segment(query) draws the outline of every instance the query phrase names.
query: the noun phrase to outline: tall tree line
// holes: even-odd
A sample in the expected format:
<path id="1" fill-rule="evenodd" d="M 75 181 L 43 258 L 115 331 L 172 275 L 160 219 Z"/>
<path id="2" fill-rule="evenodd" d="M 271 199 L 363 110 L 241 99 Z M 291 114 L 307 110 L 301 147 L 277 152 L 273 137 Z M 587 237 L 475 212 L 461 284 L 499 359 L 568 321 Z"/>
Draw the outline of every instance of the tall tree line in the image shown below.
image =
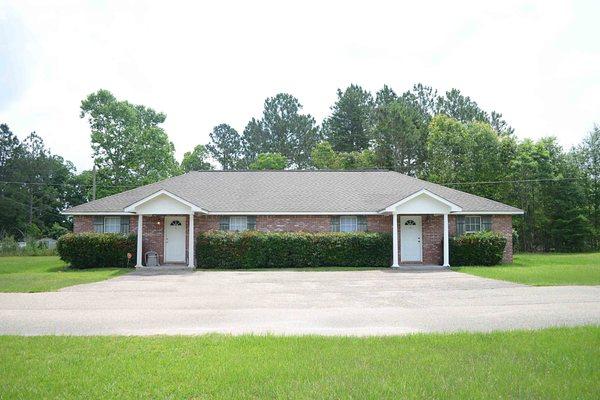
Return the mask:
<path id="1" fill-rule="evenodd" d="M 454 88 L 442 94 L 431 87 L 419 83 L 400 95 L 387 85 L 373 95 L 358 85 L 353 84 L 343 90 L 338 88 L 336 101 L 329 116 L 317 127 L 311 115 L 302 115 L 299 101 L 288 94 L 281 94 L 266 100 L 262 119 L 251 119 L 241 134 L 228 124 L 221 124 L 214 128 L 207 148 L 212 157 L 225 169 L 252 168 L 256 169 L 275 168 L 352 169 L 383 168 L 436 182 L 518 207 L 526 211 L 524 217 L 516 217 L 514 222 L 516 243 L 520 249 L 533 251 L 542 250 L 575 251 L 600 248 L 599 134 L 597 125 L 579 146 L 568 151 L 561 148 L 553 136 L 536 140 L 517 140 L 514 130 L 498 111 L 485 111 L 471 98 Z M 256 163 L 255 159 L 276 156 L 282 160 L 278 163 Z"/>
<path id="2" fill-rule="evenodd" d="M 56 236 L 64 232 L 69 223 L 60 211 L 70 204 L 80 204 L 84 199 L 73 164 L 50 152 L 37 134 L 31 133 L 21 142 L 6 124 L 0 124 L 0 211 L 0 236 L 9 235 L 19 238 L 38 237 L 43 235 Z"/>
<path id="3" fill-rule="evenodd" d="M 304 112 L 301 102 L 291 94 L 281 93 L 265 100 L 262 114 L 250 120 L 241 132 L 225 122 L 215 126 L 206 145 L 200 144 L 184 154 L 181 164 L 175 160 L 174 147 L 163 127 L 166 115 L 151 108 L 117 99 L 110 91 L 100 90 L 87 96 L 81 103 L 80 116 L 89 121 L 94 169 L 76 174 L 73 164 L 51 153 L 35 132 L 20 142 L 7 125 L 0 126 L 0 232 L 22 237 L 29 234 L 56 233 L 60 226 L 69 227 L 69 221 L 58 212 L 63 208 L 190 171 L 212 169 L 214 161 L 224 169 L 353 169 L 384 168 L 425 179 L 522 208 L 527 214 L 514 220 L 516 243 L 523 250 L 551 250 L 574 251 L 600 248 L 600 128 L 596 125 L 579 146 L 565 152 L 551 136 L 537 140 L 518 140 L 510 126 L 499 112 L 483 110 L 474 100 L 455 89 L 442 94 L 429 86 L 418 84 L 400 95 L 387 85 L 373 94 L 358 85 L 353 84 L 339 91 L 330 113 L 319 125 L 311 115 Z"/>

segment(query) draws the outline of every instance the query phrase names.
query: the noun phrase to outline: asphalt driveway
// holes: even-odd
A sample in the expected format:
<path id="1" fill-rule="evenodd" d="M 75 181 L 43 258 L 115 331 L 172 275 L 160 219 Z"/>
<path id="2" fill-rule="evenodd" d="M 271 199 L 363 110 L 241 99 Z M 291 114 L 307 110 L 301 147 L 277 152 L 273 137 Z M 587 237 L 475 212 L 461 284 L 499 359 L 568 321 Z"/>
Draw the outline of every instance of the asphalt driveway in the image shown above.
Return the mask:
<path id="1" fill-rule="evenodd" d="M 157 334 L 252 333 L 350 335 L 381 335 L 419 332 L 484 331 L 600 323 L 600 287 L 587 286 L 533 287 L 486 279 L 450 271 L 430 272 L 402 272 L 387 270 L 309 272 L 297 271 L 177 271 L 170 273 L 139 271 L 106 281 L 70 287 L 57 292 L 39 293 L 0 293 L 0 334 L 38 335 L 55 334 L 94 335 L 118 334 L 145 335 Z"/>

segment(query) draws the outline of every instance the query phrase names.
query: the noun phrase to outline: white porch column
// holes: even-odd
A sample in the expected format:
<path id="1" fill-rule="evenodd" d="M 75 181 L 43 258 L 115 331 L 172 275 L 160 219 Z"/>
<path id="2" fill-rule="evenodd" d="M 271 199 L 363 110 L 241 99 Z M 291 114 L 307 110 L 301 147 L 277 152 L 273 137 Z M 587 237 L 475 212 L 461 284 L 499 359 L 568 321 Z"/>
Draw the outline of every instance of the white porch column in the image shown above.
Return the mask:
<path id="1" fill-rule="evenodd" d="M 142 214 L 138 215 L 137 237 L 137 249 L 136 268 L 142 267 L 143 266 L 142 237 L 143 218 Z"/>
<path id="2" fill-rule="evenodd" d="M 194 247 L 194 215 L 192 212 L 189 216 L 189 223 L 188 246 L 188 266 L 189 268 L 193 268 L 195 267 L 194 260 L 194 252 L 195 254 Z"/>
<path id="3" fill-rule="evenodd" d="M 398 254 L 398 229 L 397 214 L 394 210 L 393 214 L 393 263 L 392 268 L 396 268 L 399 267 Z"/>
<path id="4" fill-rule="evenodd" d="M 448 214 L 444 214 L 443 216 L 444 220 L 444 228 L 443 249 L 443 265 L 444 267 L 448 267 L 450 266 L 449 261 L 449 233 Z"/>

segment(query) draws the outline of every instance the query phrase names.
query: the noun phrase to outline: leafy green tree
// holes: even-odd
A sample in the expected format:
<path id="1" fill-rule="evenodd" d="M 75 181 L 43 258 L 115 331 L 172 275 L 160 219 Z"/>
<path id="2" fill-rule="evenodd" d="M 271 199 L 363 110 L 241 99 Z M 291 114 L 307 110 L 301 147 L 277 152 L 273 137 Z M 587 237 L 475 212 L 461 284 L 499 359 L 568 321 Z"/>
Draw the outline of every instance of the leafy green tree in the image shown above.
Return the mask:
<path id="1" fill-rule="evenodd" d="M 463 123 L 453 118 L 443 115 L 438 115 L 432 119 L 429 127 L 430 133 L 427 141 L 428 161 L 428 179 L 439 183 L 455 185 L 458 189 L 482 196 L 500 201 L 505 201 L 505 192 L 511 187 L 501 182 L 508 177 L 507 163 L 514 155 L 516 143 L 513 138 L 499 135 L 489 124 L 482 122 L 476 122 Z"/>
<path id="2" fill-rule="evenodd" d="M 544 225 L 540 234 L 544 250 L 573 252 L 591 250 L 593 242 L 593 229 L 586 212 L 586 202 L 585 189 L 580 180 L 573 178 L 582 178 L 583 174 L 577 163 L 573 154 L 565 154 L 561 152 L 555 161 L 555 181 L 544 182 L 542 198 L 544 202 L 543 211 L 545 217 L 542 221 Z"/>
<path id="3" fill-rule="evenodd" d="M 229 125 L 225 124 L 217 125 L 210 134 L 210 143 L 206 146 L 208 151 L 212 156 L 221 166 L 224 170 L 232 170 L 240 167 L 243 162 L 243 151 L 242 136 L 233 128 Z"/>
<path id="4" fill-rule="evenodd" d="M 99 90 L 82 101 L 80 117 L 88 120 L 91 130 L 91 138 L 94 162 L 98 169 L 98 197 L 104 196 L 122 191 L 124 187 L 132 187 L 154 182 L 172 176 L 178 172 L 179 167 L 174 157 L 174 147 L 160 124 L 164 123 L 166 116 L 142 105 L 137 105 L 118 100 L 108 90 Z"/>
<path id="5" fill-rule="evenodd" d="M 432 117 L 439 113 L 437 107 L 439 100 L 438 92 L 431 87 L 418 83 L 413 86 L 412 90 L 405 92 L 402 96 L 407 100 L 416 105 L 421 112 L 428 124 Z"/>
<path id="6" fill-rule="evenodd" d="M 0 159 L 0 235 L 5 234 L 24 239 L 34 226 L 44 232 L 56 223 L 68 226 L 65 216 L 61 215 L 60 211 L 70 204 L 71 197 L 69 184 L 74 174 L 74 167 L 71 162 L 64 161 L 61 157 L 51 154 L 40 137 L 34 133 L 27 136 L 21 143 L 5 124 L 0 129 L 0 143 L 3 153 Z"/>
<path id="7" fill-rule="evenodd" d="M 209 161 L 207 161 L 208 156 L 208 152 L 207 148 L 203 145 L 197 145 L 192 152 L 188 152 L 184 153 L 183 159 L 181 163 L 181 169 L 185 172 L 204 170 L 212 170 L 213 168 Z"/>
<path id="8" fill-rule="evenodd" d="M 327 141 L 322 141 L 315 146 L 311 152 L 311 160 L 312 166 L 318 169 L 339 169 L 339 159 L 338 155 L 333 148 L 331 144 Z"/>
<path id="9" fill-rule="evenodd" d="M 563 154 L 562 148 L 557 144 L 555 138 L 548 137 L 535 141 L 528 139 L 524 140 L 518 144 L 514 158 L 508 161 L 508 180 L 514 181 L 510 196 L 510 204 L 517 206 L 525 211 L 525 215 L 521 218 L 515 219 L 515 229 L 519 231 L 520 248 L 526 251 L 536 251 L 549 249 L 549 234 L 550 205 L 551 200 L 548 189 L 553 180 L 557 178 L 559 173 L 558 165 Z"/>
<path id="10" fill-rule="evenodd" d="M 269 132 L 264 129 L 262 121 L 255 118 L 252 118 L 247 124 L 243 132 L 243 139 L 242 137 L 244 159 L 242 164 L 247 167 L 257 158 L 259 154 L 271 151 L 273 151 L 274 148 L 270 142 Z"/>
<path id="11" fill-rule="evenodd" d="M 245 129 L 243 141 L 244 145 L 244 154 L 248 162 L 253 161 L 261 153 L 278 153 L 284 156 L 293 168 L 302 168 L 309 165 L 310 151 L 320 139 L 320 134 L 315 124 L 314 118 L 307 114 L 300 114 L 302 106 L 296 98 L 286 93 L 281 93 L 265 100 L 262 120 L 252 120 Z"/>
<path id="12" fill-rule="evenodd" d="M 338 153 L 338 165 L 340 169 L 354 169 L 358 170 L 367 169 L 372 169 L 377 168 L 377 159 L 376 154 L 371 149 L 366 149 L 362 151 L 342 152 Z"/>
<path id="13" fill-rule="evenodd" d="M 340 169 L 370 169 L 377 168 L 377 161 L 376 154 L 371 150 L 367 149 L 360 152 L 356 151 L 350 152 L 335 152 L 329 142 L 324 141 L 317 144 L 313 149 L 311 153 L 311 164 L 317 169 L 331 169 L 335 170 Z"/>
<path id="14" fill-rule="evenodd" d="M 257 156 L 256 160 L 252 162 L 249 166 L 250 169 L 255 170 L 282 170 L 286 168 L 287 164 L 287 159 L 282 154 L 276 153 L 262 153 Z"/>
<path id="15" fill-rule="evenodd" d="M 52 238 L 57 239 L 61 236 L 65 234 L 69 233 L 69 229 L 68 229 L 61 225 L 57 223 L 54 223 L 50 228 L 48 231 L 48 235 Z"/>
<path id="16" fill-rule="evenodd" d="M 417 105 L 405 97 L 401 97 L 391 103 L 377 108 L 375 125 L 373 130 L 374 148 L 378 164 L 385 168 L 414 176 L 422 174 L 425 168 L 426 154 L 425 144 L 428 132 L 427 120 Z"/>
<path id="17" fill-rule="evenodd" d="M 376 93 L 375 104 L 375 109 L 387 106 L 398 99 L 397 95 L 388 85 L 384 85 L 384 87 Z"/>
<path id="18" fill-rule="evenodd" d="M 331 108 L 332 114 L 323 122 L 323 132 L 325 137 L 331 144 L 334 150 L 342 152 L 361 151 L 369 148 L 370 134 L 373 124 L 374 102 L 372 95 L 361 87 L 353 84 L 343 91 L 338 89 L 337 94 L 338 98 L 335 104 Z"/>
<path id="19" fill-rule="evenodd" d="M 600 249 L 600 126 L 594 125 L 592 131 L 585 137 L 583 141 L 577 148 L 573 150 L 573 156 L 582 175 L 580 179 L 583 187 L 585 198 L 585 209 L 592 228 L 591 248 Z"/>
<path id="20" fill-rule="evenodd" d="M 471 159 L 470 154 L 473 147 L 472 139 L 469 135 L 466 128 L 462 123 L 455 119 L 445 115 L 438 115 L 432 119 L 429 128 L 429 134 L 427 142 L 428 162 L 429 166 L 428 175 L 429 179 L 434 182 L 445 183 L 469 182 L 471 177 Z"/>
<path id="21" fill-rule="evenodd" d="M 469 97 L 464 95 L 457 89 L 452 89 L 446 93 L 445 96 L 438 96 L 436 104 L 436 114 L 444 114 L 456 119 L 461 122 L 472 122 L 476 121 L 489 123 L 498 133 L 510 135 L 515 131 L 502 118 L 502 114 L 498 113 L 494 111 L 490 114 L 480 108 L 478 104 Z"/>
<path id="22" fill-rule="evenodd" d="M 467 96 L 463 96 L 461 92 L 457 89 L 452 89 L 443 96 L 438 97 L 437 102 L 437 109 L 435 113 L 444 114 L 461 122 L 469 122 L 474 121 L 487 122 L 487 113 L 481 109 L 477 103 Z"/>

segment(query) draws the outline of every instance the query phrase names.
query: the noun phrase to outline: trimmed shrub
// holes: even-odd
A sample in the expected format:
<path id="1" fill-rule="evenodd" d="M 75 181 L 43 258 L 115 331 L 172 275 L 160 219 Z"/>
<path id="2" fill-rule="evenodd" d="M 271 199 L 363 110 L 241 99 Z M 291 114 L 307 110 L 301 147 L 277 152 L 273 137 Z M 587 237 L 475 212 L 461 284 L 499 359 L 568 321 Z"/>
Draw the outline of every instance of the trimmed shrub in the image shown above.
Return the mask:
<path id="1" fill-rule="evenodd" d="M 129 236 L 113 233 L 83 233 L 79 234 L 69 233 L 60 237 L 57 243 L 57 250 L 60 258 L 75 268 L 123 267 L 128 267 L 133 265 L 135 259 L 129 260 L 126 254 L 131 253 L 134 257 L 136 253 L 136 234 L 130 234 Z"/>
<path id="2" fill-rule="evenodd" d="M 199 234 L 196 241 L 196 260 L 199 268 L 247 269 L 266 268 L 291 268 L 336 266 L 353 267 L 386 267 L 390 265 L 390 258 L 392 251 L 392 240 L 390 234 L 364 232 L 356 233 L 305 233 L 301 232 L 287 233 L 248 231 L 240 233 L 213 231 Z"/>
<path id="3" fill-rule="evenodd" d="M 500 264 L 502 260 L 504 250 L 507 243 L 507 239 L 499 233 L 487 231 L 464 234 L 458 237 L 451 238 L 450 243 L 450 258 L 451 264 L 456 266 L 473 265 L 483 265 L 488 266 Z"/>

